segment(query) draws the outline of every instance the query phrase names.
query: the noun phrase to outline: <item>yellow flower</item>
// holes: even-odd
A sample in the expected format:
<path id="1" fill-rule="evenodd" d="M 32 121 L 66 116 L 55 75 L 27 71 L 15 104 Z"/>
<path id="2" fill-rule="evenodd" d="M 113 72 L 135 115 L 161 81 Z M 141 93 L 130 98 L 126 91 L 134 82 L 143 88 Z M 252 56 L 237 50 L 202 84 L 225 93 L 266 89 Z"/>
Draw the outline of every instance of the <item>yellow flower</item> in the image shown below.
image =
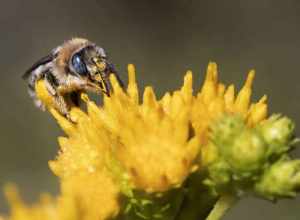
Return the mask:
<path id="1" fill-rule="evenodd" d="M 251 87 L 255 72 L 250 72 L 243 88 L 235 98 L 233 84 L 226 88 L 223 84 L 218 82 L 216 63 L 209 63 L 206 77 L 203 87 L 197 94 L 193 96 L 192 81 L 192 74 L 189 70 L 184 78 L 184 83 L 182 87 L 172 93 L 166 93 L 161 99 L 157 99 L 152 87 L 145 87 L 141 104 L 138 89 L 135 79 L 135 72 L 133 64 L 128 67 L 129 82 L 126 90 L 121 88 L 113 74 L 110 79 L 113 89 L 112 97 L 104 97 L 104 106 L 97 106 L 94 102 L 89 100 L 86 94 L 82 94 L 82 98 L 88 107 L 86 112 L 74 106 L 70 112 L 71 121 L 59 114 L 53 107 L 54 103 L 42 80 L 38 81 L 36 85 L 37 95 L 45 104 L 65 132 L 67 137 L 59 137 L 60 150 L 56 160 L 48 162 L 51 169 L 61 180 L 61 194 L 53 203 L 55 219 L 105 219 L 116 216 L 121 208 L 120 197 L 122 193 L 128 195 L 133 190 L 139 190 L 148 193 L 160 193 L 181 186 L 190 173 L 202 168 L 197 157 L 202 153 L 202 164 L 214 157 L 208 149 L 200 146 L 207 144 L 209 125 L 224 113 L 241 114 L 249 126 L 253 126 L 265 118 L 267 114 L 266 96 L 264 96 L 258 103 L 250 105 Z M 13 212 L 12 217 L 19 211 L 17 207 Z M 14 207 L 16 202 L 12 202 Z"/>
<path id="2" fill-rule="evenodd" d="M 205 166 L 215 159 L 217 158 L 216 151 L 213 145 L 208 143 L 209 133 L 210 132 L 209 127 L 216 120 L 225 113 L 228 114 L 236 114 L 241 116 L 250 127 L 254 126 L 267 117 L 267 103 L 266 105 L 267 96 L 265 95 L 256 103 L 251 103 L 250 100 L 252 92 L 252 85 L 255 74 L 254 70 L 251 70 L 248 75 L 244 85 L 237 95 L 235 97 L 235 89 L 234 85 L 230 85 L 226 88 L 224 84 L 218 82 L 217 64 L 211 62 L 208 66 L 205 81 L 201 89 L 198 93 L 192 106 L 191 120 L 196 134 L 198 134 L 201 139 L 201 143 L 206 146 L 201 147 L 201 162 L 202 166 Z"/>
<path id="3" fill-rule="evenodd" d="M 56 161 L 50 163 L 52 170 L 60 176 L 67 176 L 71 173 L 75 175 L 80 170 L 99 172 L 106 166 L 109 170 L 109 164 L 105 159 L 112 157 L 119 161 L 126 174 L 130 175 L 130 180 L 134 187 L 149 192 L 161 192 L 181 184 L 192 170 L 194 161 L 199 151 L 199 139 L 195 136 L 189 136 L 190 114 L 190 107 L 186 95 L 193 96 L 190 90 L 188 95 L 186 88 L 171 95 L 166 95 L 161 101 L 157 101 L 151 87 L 146 88 L 143 95 L 143 104 L 138 104 L 138 91 L 135 79 L 134 67 L 129 65 L 129 82 L 127 93 L 119 86 L 115 78 L 111 78 L 114 93 L 108 98 L 104 97 L 104 106 L 99 108 L 84 95 L 84 99 L 87 104 L 87 114 L 76 108 L 72 109 L 70 114 L 72 119 L 76 124 L 72 123 L 58 114 L 52 109 L 50 110 L 68 134 L 70 138 L 60 138 L 61 153 Z"/>
<path id="4" fill-rule="evenodd" d="M 33 205 L 29 206 L 24 203 L 20 197 L 16 187 L 10 184 L 5 187 L 5 193 L 11 207 L 11 214 L 9 218 L 3 217 L 3 220 L 7 219 L 14 220 L 51 220 L 58 219 L 57 210 L 56 212 L 57 208 L 55 201 L 50 195 L 46 194 L 41 195 L 40 198 L 39 202 Z M 0 219 L 2 220 L 1 216 Z"/>
<path id="5" fill-rule="evenodd" d="M 250 105 L 250 101 L 252 90 L 251 88 L 255 74 L 254 70 L 250 71 L 246 80 L 245 84 L 235 98 L 235 89 L 234 85 L 231 85 L 226 88 L 224 84 L 218 82 L 217 64 L 213 63 L 210 63 L 207 69 L 206 78 L 201 90 L 196 96 L 192 111 L 192 122 L 196 133 L 200 135 L 202 143 L 207 143 L 208 129 L 212 122 L 221 116 L 225 113 L 240 114 L 246 121 L 249 126 L 252 126 L 258 123 L 267 117 L 267 106 L 266 101 L 267 97 L 263 96 L 258 102 Z"/>
<path id="6" fill-rule="evenodd" d="M 61 195 L 58 199 L 58 207 L 59 219 L 66 220 L 64 219 L 77 220 L 81 220 L 106 219 L 117 215 L 119 211 L 118 196 L 119 191 L 112 179 L 107 176 L 105 172 L 99 172 L 94 173 L 87 173 L 83 172 L 62 180 L 61 185 Z"/>

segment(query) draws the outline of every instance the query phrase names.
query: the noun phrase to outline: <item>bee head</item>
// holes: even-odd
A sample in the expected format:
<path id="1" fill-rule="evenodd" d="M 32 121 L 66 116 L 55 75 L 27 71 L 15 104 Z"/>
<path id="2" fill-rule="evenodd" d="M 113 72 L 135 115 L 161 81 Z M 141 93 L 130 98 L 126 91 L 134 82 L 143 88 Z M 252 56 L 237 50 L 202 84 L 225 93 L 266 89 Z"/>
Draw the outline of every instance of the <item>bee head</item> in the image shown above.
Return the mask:
<path id="1" fill-rule="evenodd" d="M 59 66 L 64 66 L 64 71 L 82 80 L 84 80 L 101 88 L 102 92 L 108 94 L 110 88 L 109 77 L 110 73 L 115 73 L 115 70 L 112 64 L 108 62 L 107 57 L 104 50 L 100 47 L 89 41 L 85 39 L 75 38 L 67 42 L 58 49 L 58 57 L 57 61 Z"/>

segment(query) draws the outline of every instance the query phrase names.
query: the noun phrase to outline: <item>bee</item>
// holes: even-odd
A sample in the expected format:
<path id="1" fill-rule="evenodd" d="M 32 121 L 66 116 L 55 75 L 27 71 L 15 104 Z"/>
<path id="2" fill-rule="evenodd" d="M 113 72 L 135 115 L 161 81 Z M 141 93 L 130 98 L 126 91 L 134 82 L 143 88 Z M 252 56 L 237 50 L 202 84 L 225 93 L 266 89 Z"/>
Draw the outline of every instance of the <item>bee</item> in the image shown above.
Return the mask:
<path id="1" fill-rule="evenodd" d="M 115 75 L 121 86 L 124 86 L 112 63 L 109 62 L 104 49 L 86 39 L 80 38 L 74 38 L 65 42 L 61 45 L 52 50 L 50 54 L 40 59 L 29 68 L 25 73 L 22 78 L 28 82 L 28 92 L 37 107 L 45 111 L 45 104 L 37 96 L 35 88 L 37 81 L 43 80 L 49 94 L 53 97 L 54 103 L 54 108 L 60 112 L 64 116 L 69 117 L 69 111 L 71 106 L 80 106 L 80 92 L 89 92 L 102 93 L 109 96 L 111 91 L 111 87 L 109 79 L 110 74 L 115 74 Z"/>

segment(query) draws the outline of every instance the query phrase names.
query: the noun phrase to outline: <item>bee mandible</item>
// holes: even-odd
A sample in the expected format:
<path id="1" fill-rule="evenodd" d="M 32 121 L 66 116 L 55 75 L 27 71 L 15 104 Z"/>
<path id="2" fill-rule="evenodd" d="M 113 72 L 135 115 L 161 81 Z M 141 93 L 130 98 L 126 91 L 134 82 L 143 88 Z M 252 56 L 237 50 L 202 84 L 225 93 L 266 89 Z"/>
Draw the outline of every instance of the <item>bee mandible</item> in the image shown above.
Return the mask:
<path id="1" fill-rule="evenodd" d="M 109 62 L 104 49 L 86 39 L 78 38 L 73 38 L 52 50 L 50 54 L 40 59 L 27 70 L 22 78 L 28 81 L 28 90 L 29 94 L 33 99 L 36 106 L 43 110 L 45 109 L 45 104 L 38 98 L 35 87 L 38 80 L 43 80 L 49 94 L 53 97 L 54 103 L 53 107 L 63 115 L 68 117 L 71 106 L 80 106 L 80 93 L 84 91 L 102 93 L 109 96 L 111 91 L 111 87 L 109 79 L 110 74 L 115 74 L 115 75 L 121 86 L 123 86 L 122 82 L 115 69 L 112 63 Z"/>

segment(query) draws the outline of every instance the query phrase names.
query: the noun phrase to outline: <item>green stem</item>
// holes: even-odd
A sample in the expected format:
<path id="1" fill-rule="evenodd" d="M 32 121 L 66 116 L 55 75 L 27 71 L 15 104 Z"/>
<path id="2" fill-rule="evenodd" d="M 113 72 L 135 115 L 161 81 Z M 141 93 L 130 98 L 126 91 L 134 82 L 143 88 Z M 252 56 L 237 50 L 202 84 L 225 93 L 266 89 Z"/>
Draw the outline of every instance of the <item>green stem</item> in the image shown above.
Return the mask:
<path id="1" fill-rule="evenodd" d="M 185 194 L 184 200 L 182 202 L 180 207 L 174 220 L 205 220 L 211 211 L 218 200 L 218 197 L 214 194 L 213 194 L 208 186 L 202 184 L 204 177 L 198 174 L 192 174 L 187 181 L 184 187 L 188 189 Z"/>
<path id="2" fill-rule="evenodd" d="M 238 197 L 234 195 L 229 194 L 227 195 L 222 195 L 219 199 L 215 205 L 213 209 L 210 213 L 206 219 L 207 220 L 220 220 L 233 205 L 237 202 L 239 198 Z"/>

